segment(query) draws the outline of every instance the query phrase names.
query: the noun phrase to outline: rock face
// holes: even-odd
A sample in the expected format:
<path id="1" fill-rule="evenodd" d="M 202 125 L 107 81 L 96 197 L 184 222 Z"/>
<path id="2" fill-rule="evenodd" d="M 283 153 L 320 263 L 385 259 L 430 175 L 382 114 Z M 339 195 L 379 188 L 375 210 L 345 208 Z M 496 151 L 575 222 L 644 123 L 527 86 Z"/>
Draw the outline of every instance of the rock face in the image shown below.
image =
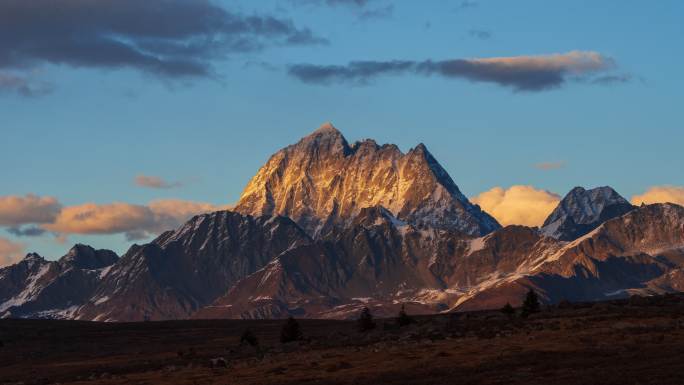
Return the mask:
<path id="1" fill-rule="evenodd" d="M 110 250 L 96 250 L 89 246 L 80 244 L 77 244 L 71 248 L 67 254 L 60 259 L 60 263 L 64 266 L 70 266 L 79 269 L 94 270 L 104 268 L 117 262 L 119 258 L 117 254 Z"/>
<path id="2" fill-rule="evenodd" d="M 588 233 L 607 220 L 620 216 L 635 208 L 631 204 L 610 187 L 600 187 L 588 190 L 581 187 L 574 187 L 561 201 L 556 208 L 545 221 L 541 230 L 543 234 L 565 241 L 571 241 Z"/>
<path id="3" fill-rule="evenodd" d="M 417 225 L 423 225 L 441 229 L 456 230 L 475 235 L 484 235 L 500 227 L 496 220 L 469 202 L 446 172 L 422 144 L 403 154 L 396 145 L 379 145 L 371 139 L 349 145 L 341 133 L 330 124 L 325 124 L 310 135 L 274 154 L 252 179 L 245 188 L 235 210 L 240 213 L 254 215 L 280 215 L 290 217 L 316 239 L 346 226 L 366 207 L 383 206 L 399 219 Z"/>
<path id="4" fill-rule="evenodd" d="M 624 215 L 608 221 L 589 233 L 569 243 L 560 243 L 561 247 L 547 253 L 537 266 L 515 281 L 502 282 L 486 290 L 481 290 L 463 301 L 462 309 L 502 306 L 506 301 L 518 302 L 526 289 L 532 286 L 542 293 L 546 301 L 555 302 L 563 299 L 588 301 L 624 297 L 633 294 L 646 294 L 676 291 L 684 283 L 681 272 L 684 265 L 684 207 L 672 204 L 654 204 L 637 208 Z"/>
<path id="5" fill-rule="evenodd" d="M 351 228 L 333 237 L 283 253 L 262 269 L 240 281 L 212 305 L 194 315 L 199 318 L 269 318 L 293 315 L 304 317 L 345 318 L 355 317 L 362 306 L 372 306 L 378 315 L 392 316 L 402 302 L 411 304 L 415 312 L 431 313 L 448 310 L 454 311 L 501 307 L 507 302 L 519 305 L 526 291 L 534 287 L 546 301 L 575 300 L 597 300 L 628 296 L 633 293 L 663 292 L 683 284 L 681 268 L 684 258 L 684 207 L 664 204 L 643 207 L 604 223 L 588 235 L 568 243 L 544 236 L 534 229 L 521 226 L 508 226 L 486 236 L 478 238 L 444 230 L 420 229 L 392 217 L 388 211 L 378 208 L 363 210 Z"/>
<path id="6" fill-rule="evenodd" d="M 123 256 L 119 262 L 104 273 L 102 281 L 90 300 L 75 313 L 76 318 L 113 321 L 154 320 L 186 318 L 224 293 L 238 280 L 263 267 L 274 257 L 291 248 L 310 243 L 310 238 L 291 220 L 284 217 L 253 217 L 227 211 L 221 211 L 194 217 L 178 230 L 166 232 L 150 243 L 142 246 L 135 245 Z"/>
<path id="7" fill-rule="evenodd" d="M 113 252 L 108 250 L 96 250 L 89 246 L 77 244 L 68 253 L 57 261 L 47 261 L 37 254 L 29 254 L 17 264 L 0 269 L 0 317 L 63 318 L 73 318 L 75 311 L 90 299 L 94 291 L 99 285 L 103 271 L 117 262 L 119 257 Z"/>
<path id="8" fill-rule="evenodd" d="M 328 238 L 298 248 L 294 248 L 278 256 L 262 269 L 239 282 L 213 304 L 199 312 L 195 317 L 264 318 L 293 316 L 346 318 L 369 301 L 388 305 L 387 310 L 397 306 L 401 302 L 393 303 L 397 299 L 418 298 L 430 291 L 443 291 L 449 284 L 443 280 L 454 270 L 450 263 L 455 257 L 466 251 L 470 237 L 457 231 L 422 229 L 396 219 L 385 208 L 377 207 L 363 209 L 349 228 Z M 446 305 L 438 301 L 421 304 L 423 312 L 434 312 L 445 309 Z"/>

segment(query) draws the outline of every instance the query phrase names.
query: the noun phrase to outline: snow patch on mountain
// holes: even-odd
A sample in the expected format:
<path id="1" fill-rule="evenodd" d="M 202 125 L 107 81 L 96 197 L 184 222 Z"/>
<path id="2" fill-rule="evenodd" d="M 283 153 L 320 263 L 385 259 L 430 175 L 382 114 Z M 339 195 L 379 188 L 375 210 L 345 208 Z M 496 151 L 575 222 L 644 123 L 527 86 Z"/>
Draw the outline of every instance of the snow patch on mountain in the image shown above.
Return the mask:
<path id="1" fill-rule="evenodd" d="M 28 276 L 23 290 L 17 295 L 6 301 L 0 305 L 0 312 L 4 312 L 12 307 L 22 305 L 30 301 L 43 290 L 44 286 L 38 285 L 39 280 L 50 271 L 50 264 L 46 263 L 40 267 L 38 271 Z M 34 263 L 39 263 L 39 261 L 33 260 L 30 263 L 29 268 L 32 268 Z M 46 261 L 41 259 L 42 263 Z"/>
<path id="2" fill-rule="evenodd" d="M 581 187 L 575 187 L 560 201 L 558 205 L 545 221 L 540 231 L 541 234 L 561 240 L 568 241 L 575 239 L 589 232 L 607 220 L 620 216 L 630 211 L 635 207 L 610 187 L 605 186 L 587 190 Z"/>

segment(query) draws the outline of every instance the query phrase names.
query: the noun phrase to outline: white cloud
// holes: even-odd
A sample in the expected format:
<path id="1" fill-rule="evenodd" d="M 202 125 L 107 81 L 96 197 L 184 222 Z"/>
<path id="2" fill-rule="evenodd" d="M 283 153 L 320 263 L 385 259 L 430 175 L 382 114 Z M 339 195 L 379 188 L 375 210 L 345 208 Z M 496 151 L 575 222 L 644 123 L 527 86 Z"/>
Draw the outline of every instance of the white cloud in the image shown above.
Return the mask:
<path id="1" fill-rule="evenodd" d="M 631 200 L 634 205 L 658 203 L 674 203 L 684 206 L 684 187 L 664 185 L 666 186 L 655 186 L 651 187 L 643 194 L 633 196 Z"/>
<path id="2" fill-rule="evenodd" d="M 506 189 L 499 187 L 495 187 L 472 198 L 471 201 L 479 205 L 486 211 L 497 219 L 502 225 L 508 225 L 515 224 L 529 226 L 540 226 L 557 205 L 561 198 L 559 195 L 542 189 L 537 189 L 532 186 L 520 185 L 516 185 Z"/>

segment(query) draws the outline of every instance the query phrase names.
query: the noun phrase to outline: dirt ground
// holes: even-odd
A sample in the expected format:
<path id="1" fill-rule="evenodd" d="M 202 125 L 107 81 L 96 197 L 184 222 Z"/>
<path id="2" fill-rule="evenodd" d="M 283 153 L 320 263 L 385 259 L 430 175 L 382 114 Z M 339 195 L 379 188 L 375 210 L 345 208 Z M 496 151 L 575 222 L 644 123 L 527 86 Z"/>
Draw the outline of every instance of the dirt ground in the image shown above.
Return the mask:
<path id="1" fill-rule="evenodd" d="M 374 331 L 361 333 L 351 321 L 299 320 L 305 340 L 281 344 L 278 337 L 284 321 L 200 320 L 111 324 L 88 322 L 37 320 L 0 320 L 0 384 L 390 384 L 659 384 L 684 384 L 684 295 L 663 296 L 590 304 L 568 304 L 546 308 L 526 319 L 516 316 L 511 318 L 497 311 L 416 317 L 413 324 L 399 328 L 394 319 L 377 320 Z M 247 328 L 259 339 L 259 346 L 240 345 L 240 337 Z"/>

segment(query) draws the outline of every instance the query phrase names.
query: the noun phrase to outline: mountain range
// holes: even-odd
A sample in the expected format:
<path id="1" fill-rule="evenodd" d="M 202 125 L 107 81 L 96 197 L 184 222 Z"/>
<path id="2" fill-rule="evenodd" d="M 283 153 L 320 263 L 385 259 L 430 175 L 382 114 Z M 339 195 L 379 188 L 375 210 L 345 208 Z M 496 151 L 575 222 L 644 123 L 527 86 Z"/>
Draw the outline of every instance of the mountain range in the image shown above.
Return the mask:
<path id="1" fill-rule="evenodd" d="M 279 318 L 291 316 L 314 318 L 351 318 L 365 305 L 381 316 L 394 315 L 403 304 L 414 314 L 497 308 L 508 302 L 517 306 L 528 289 L 536 290 L 544 302 L 598 300 L 683 290 L 684 286 L 684 207 L 669 203 L 633 206 L 610 187 L 571 189 L 540 228 L 500 225 L 495 219 L 465 197 L 449 175 L 422 143 L 404 154 L 398 147 L 366 140 L 351 144 L 330 123 L 274 154 L 248 183 L 234 209 L 195 216 L 178 229 L 167 231 L 146 245 L 134 245 L 123 255 L 78 244 L 59 260 L 49 261 L 32 252 L 16 264 L 0 269 L 0 317 L 51 318 L 105 321 L 133 321 L 196 318 Z"/>

